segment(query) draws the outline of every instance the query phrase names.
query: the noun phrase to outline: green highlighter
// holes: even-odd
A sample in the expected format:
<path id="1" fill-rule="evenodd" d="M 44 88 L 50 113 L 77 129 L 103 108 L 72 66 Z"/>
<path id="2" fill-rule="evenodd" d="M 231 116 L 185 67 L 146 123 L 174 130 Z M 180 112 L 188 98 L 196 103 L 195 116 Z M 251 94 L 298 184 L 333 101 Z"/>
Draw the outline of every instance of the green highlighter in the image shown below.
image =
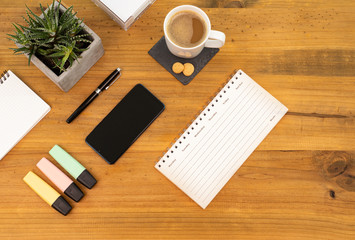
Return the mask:
<path id="1" fill-rule="evenodd" d="M 86 187 L 90 189 L 95 185 L 97 181 L 96 180 L 84 166 L 83 166 L 75 159 L 63 149 L 59 146 L 55 145 L 49 152 L 50 155 L 73 177 L 79 182 L 85 186 Z"/>

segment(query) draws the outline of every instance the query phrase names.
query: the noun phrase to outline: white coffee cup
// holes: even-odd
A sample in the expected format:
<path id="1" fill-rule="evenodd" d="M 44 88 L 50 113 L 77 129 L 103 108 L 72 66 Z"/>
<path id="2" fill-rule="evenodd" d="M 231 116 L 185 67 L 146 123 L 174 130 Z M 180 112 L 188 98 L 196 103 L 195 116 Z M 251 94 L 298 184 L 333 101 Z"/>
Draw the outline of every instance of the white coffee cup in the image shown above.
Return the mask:
<path id="1" fill-rule="evenodd" d="M 219 31 L 211 30 L 211 23 L 207 15 L 204 11 L 197 7 L 190 5 L 183 5 L 175 8 L 170 11 L 165 18 L 164 23 L 164 30 L 165 38 L 167 46 L 171 53 L 178 57 L 187 58 L 193 58 L 200 54 L 204 47 L 211 48 L 219 48 L 223 46 L 225 42 L 225 34 Z M 171 17 L 173 17 L 176 13 L 181 11 L 192 11 L 196 13 L 202 17 L 206 24 L 207 31 L 208 31 L 205 38 L 199 45 L 189 48 L 179 46 L 173 42 L 172 42 L 167 33 L 167 26 Z"/>

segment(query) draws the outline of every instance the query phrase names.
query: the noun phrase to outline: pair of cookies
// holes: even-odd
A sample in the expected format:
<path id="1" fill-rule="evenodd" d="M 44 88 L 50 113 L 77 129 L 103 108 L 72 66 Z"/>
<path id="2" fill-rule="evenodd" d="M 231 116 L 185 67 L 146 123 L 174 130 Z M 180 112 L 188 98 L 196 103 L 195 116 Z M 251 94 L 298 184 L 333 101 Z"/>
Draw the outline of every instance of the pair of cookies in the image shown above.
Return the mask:
<path id="1" fill-rule="evenodd" d="M 175 62 L 172 67 L 173 72 L 177 74 L 180 74 L 181 72 L 186 76 L 191 76 L 193 74 L 194 70 L 194 65 L 190 63 L 187 63 L 183 64 L 179 62 Z"/>

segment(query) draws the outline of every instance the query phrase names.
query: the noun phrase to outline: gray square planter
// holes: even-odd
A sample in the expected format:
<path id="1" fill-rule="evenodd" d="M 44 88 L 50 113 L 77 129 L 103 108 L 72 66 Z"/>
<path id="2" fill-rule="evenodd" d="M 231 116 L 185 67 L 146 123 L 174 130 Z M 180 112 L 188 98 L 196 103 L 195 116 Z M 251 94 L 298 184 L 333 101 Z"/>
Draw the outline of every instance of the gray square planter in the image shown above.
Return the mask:
<path id="1" fill-rule="evenodd" d="M 82 52 L 79 59 L 73 63 L 72 67 L 68 68 L 65 72 L 62 72 L 59 76 L 57 75 L 39 59 L 33 55 L 30 61 L 36 66 L 49 78 L 63 91 L 68 92 L 83 76 L 87 72 L 104 54 L 104 49 L 100 37 L 92 30 L 84 24 L 82 23 L 85 31 L 90 34 L 93 40 L 86 51 Z M 60 11 L 64 11 L 67 9 L 62 5 L 60 5 Z M 53 4 L 57 7 L 60 3 L 56 2 Z M 43 13 L 42 15 L 39 17 L 43 17 Z"/>

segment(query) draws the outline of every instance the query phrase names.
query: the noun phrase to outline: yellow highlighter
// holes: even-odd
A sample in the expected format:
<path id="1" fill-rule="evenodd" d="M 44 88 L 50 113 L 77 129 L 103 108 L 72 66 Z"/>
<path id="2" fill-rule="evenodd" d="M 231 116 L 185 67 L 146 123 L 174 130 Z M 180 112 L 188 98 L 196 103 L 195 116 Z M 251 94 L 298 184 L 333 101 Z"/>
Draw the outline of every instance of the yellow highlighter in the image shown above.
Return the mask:
<path id="1" fill-rule="evenodd" d="M 38 176 L 34 173 L 31 170 L 23 179 L 28 186 L 32 188 L 40 197 L 56 210 L 64 215 L 68 214 L 72 208 L 68 202 L 54 189 Z"/>

